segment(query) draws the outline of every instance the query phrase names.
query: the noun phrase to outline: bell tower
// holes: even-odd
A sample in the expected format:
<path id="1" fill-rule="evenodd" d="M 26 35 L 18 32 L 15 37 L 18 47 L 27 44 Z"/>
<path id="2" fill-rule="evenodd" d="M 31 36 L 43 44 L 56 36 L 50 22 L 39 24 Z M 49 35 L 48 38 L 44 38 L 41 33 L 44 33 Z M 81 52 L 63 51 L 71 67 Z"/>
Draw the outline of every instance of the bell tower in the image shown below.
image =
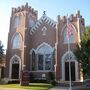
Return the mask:
<path id="1" fill-rule="evenodd" d="M 26 59 L 25 60 L 26 55 L 25 52 L 26 54 L 26 47 L 29 45 L 27 45 L 29 41 L 28 40 L 30 39 L 27 39 L 31 36 L 29 36 L 29 32 L 30 28 L 32 28 L 35 23 L 36 23 L 38 15 L 36 10 L 34 10 L 30 5 L 29 7 L 27 2 L 26 5 L 22 5 L 21 7 L 13 8 L 12 9 L 10 21 L 10 29 L 8 35 L 8 42 L 6 56 L 6 77 L 13 78 L 11 77 L 15 78 L 12 73 L 14 65 L 13 67 L 13 65 L 15 61 L 14 60 L 15 58 L 18 59 L 16 63 L 15 63 L 16 65 L 18 61 L 19 66 L 18 64 L 18 72 L 16 72 L 17 74 L 17 79 L 20 78 L 20 72 L 23 67 L 24 66 L 26 65 L 26 61 L 25 61 Z M 15 69 L 14 71 L 16 71 Z"/>
<path id="2" fill-rule="evenodd" d="M 56 56 L 57 54 L 56 61 L 56 66 L 55 64 L 56 68 L 56 79 L 59 80 L 64 80 L 65 82 L 65 74 L 66 76 L 65 71 L 65 65 L 66 61 L 65 60 L 66 56 L 65 55 L 67 54 L 68 48 L 67 49 L 68 44 L 67 35 L 67 16 L 60 17 L 60 15 L 58 15 L 57 20 L 56 35 Z M 71 34 L 69 38 L 70 48 L 70 52 L 71 50 L 70 54 L 71 52 L 73 57 L 74 55 L 74 53 L 73 52 L 76 47 L 77 44 L 80 43 L 81 37 L 84 31 L 85 24 L 84 19 L 80 14 L 80 11 L 77 11 L 76 14 L 73 15 L 72 13 L 69 17 L 70 18 L 68 18 L 71 25 Z M 79 64 L 76 59 L 75 61 L 73 60 L 75 64 L 75 65 L 74 69 L 78 71 L 73 72 L 75 73 L 75 76 L 73 76 L 75 81 L 81 80 L 80 79 L 80 73 L 76 73 L 80 70 L 77 68 Z"/>

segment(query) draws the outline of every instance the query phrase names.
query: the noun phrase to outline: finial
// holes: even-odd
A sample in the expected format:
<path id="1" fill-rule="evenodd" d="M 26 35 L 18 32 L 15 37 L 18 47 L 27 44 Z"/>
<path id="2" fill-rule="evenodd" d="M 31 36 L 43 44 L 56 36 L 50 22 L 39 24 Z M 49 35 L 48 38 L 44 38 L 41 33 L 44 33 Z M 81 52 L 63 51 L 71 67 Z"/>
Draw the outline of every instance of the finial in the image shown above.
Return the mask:
<path id="1" fill-rule="evenodd" d="M 46 15 L 46 11 L 43 11 L 43 15 Z"/>

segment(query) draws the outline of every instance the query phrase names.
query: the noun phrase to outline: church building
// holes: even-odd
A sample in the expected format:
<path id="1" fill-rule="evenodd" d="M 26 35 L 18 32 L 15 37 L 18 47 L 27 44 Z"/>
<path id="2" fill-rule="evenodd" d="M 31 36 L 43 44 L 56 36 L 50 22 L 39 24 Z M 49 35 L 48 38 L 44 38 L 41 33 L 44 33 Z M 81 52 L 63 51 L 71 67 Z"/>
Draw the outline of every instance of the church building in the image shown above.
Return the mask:
<path id="1" fill-rule="evenodd" d="M 69 38 L 70 48 L 69 52 L 68 50 L 68 46 L 67 29 L 67 18 L 66 16 L 60 17 L 60 15 L 57 16 L 57 20 L 55 21 L 46 15 L 46 12 L 44 11 L 40 19 L 38 19 L 38 11 L 33 9 L 33 8 L 26 3 L 26 5 L 23 5 L 17 8 L 12 8 L 12 10 L 10 20 L 10 27 L 8 35 L 8 40 L 6 56 L 6 67 L 5 76 L 10 79 L 20 79 L 20 74 L 21 70 L 25 67 L 29 72 L 30 73 L 32 73 L 36 79 L 48 78 L 47 77 L 49 72 L 52 72 L 55 76 L 55 80 L 58 81 L 69 81 L 69 62 L 70 60 L 71 70 L 71 77 L 72 81 L 80 81 L 82 80 L 82 76 L 80 68 L 80 65 L 77 60 L 73 52 L 74 52 L 75 49 L 77 44 L 80 43 L 81 35 L 83 34 L 84 28 L 84 18 L 80 15 L 80 11 L 77 11 L 75 15 L 71 14 L 68 18 L 68 19 L 71 25 L 71 34 Z M 55 13 L 55 12 L 56 11 L 52 12 Z M 69 57 L 70 55 L 70 59 Z"/>

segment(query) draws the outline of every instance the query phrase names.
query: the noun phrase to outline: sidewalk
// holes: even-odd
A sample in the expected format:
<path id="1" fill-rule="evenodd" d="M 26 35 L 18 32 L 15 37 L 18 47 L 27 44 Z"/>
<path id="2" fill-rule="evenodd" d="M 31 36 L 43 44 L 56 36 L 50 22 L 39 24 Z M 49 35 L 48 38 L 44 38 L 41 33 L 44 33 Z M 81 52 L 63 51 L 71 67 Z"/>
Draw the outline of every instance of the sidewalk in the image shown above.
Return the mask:
<path id="1" fill-rule="evenodd" d="M 48 90 L 69 90 L 69 87 L 63 87 L 57 86 L 55 87 Z M 81 88 L 81 86 L 76 86 L 78 87 L 72 87 L 71 90 L 78 90 L 76 89 Z"/>
<path id="2" fill-rule="evenodd" d="M 69 87 L 63 87 L 57 86 L 55 87 L 48 90 L 69 90 Z M 90 88 L 90 87 L 78 86 L 74 87 L 73 86 L 71 90 L 78 90 L 80 88 Z"/>
<path id="3" fill-rule="evenodd" d="M 69 87 L 63 87 L 57 86 L 51 89 L 49 90 L 69 90 Z"/>
<path id="4" fill-rule="evenodd" d="M 26 90 L 26 89 L 14 88 L 8 88 L 0 87 L 0 90 Z"/>

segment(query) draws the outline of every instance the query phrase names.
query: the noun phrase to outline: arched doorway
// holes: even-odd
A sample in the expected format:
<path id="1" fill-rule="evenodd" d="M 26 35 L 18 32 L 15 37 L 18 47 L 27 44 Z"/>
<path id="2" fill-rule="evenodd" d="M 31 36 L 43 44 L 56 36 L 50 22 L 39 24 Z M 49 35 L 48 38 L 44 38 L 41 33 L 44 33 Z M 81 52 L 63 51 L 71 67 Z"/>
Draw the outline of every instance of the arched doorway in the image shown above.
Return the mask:
<path id="1" fill-rule="evenodd" d="M 10 61 L 10 70 L 9 77 L 12 79 L 19 79 L 20 77 L 20 60 L 19 56 L 16 55 L 12 57 Z"/>
<path id="2" fill-rule="evenodd" d="M 71 79 L 72 81 L 78 81 L 79 80 L 79 72 L 78 72 L 79 70 L 78 70 L 78 63 L 73 53 L 71 51 L 67 52 L 62 56 L 62 79 L 63 81 L 69 81 L 69 64 L 70 64 L 71 67 L 70 68 L 71 68 Z M 69 58 L 70 58 L 70 61 L 69 61 Z M 70 56 L 70 57 L 69 57 Z M 69 63 L 70 62 L 70 63 Z"/>
<path id="3" fill-rule="evenodd" d="M 72 62 L 68 63 L 70 62 L 65 62 L 65 81 L 69 81 L 70 80 L 69 77 L 69 63 L 71 67 L 71 80 L 74 81 L 76 80 L 75 73 L 75 62 L 73 60 Z"/>

